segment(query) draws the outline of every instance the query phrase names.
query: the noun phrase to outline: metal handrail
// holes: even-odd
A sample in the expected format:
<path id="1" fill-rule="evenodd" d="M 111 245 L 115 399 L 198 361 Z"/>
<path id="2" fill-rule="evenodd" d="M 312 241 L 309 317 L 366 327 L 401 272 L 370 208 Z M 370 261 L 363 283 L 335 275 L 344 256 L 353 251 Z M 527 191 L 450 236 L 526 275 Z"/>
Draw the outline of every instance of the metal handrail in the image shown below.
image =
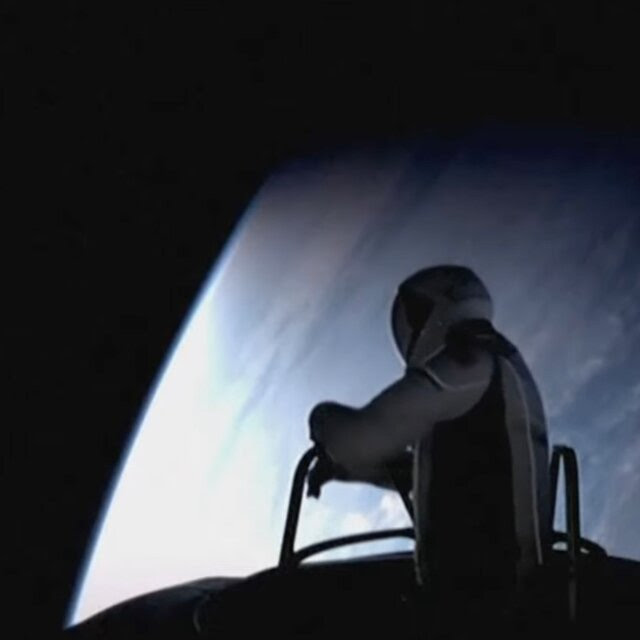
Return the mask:
<path id="1" fill-rule="evenodd" d="M 302 500 L 305 481 L 311 465 L 318 456 L 319 452 L 318 448 L 315 446 L 305 452 L 298 463 L 294 474 L 284 532 L 282 543 L 279 563 L 280 567 L 285 567 L 294 564 L 294 546 Z"/>
<path id="2" fill-rule="evenodd" d="M 561 540 L 567 542 L 568 568 L 568 602 L 569 620 L 574 624 L 578 614 L 578 564 L 581 550 L 600 555 L 607 553 L 601 547 L 581 537 L 579 491 L 578 461 L 574 450 L 568 446 L 558 445 L 553 447 L 550 468 L 551 492 L 550 527 L 552 531 L 555 514 L 560 466 L 562 461 L 565 480 L 565 496 L 566 534 L 555 533 L 555 541 Z M 318 446 L 313 446 L 301 457 L 294 474 L 279 561 L 279 568 L 292 568 L 309 556 L 344 545 L 384 539 L 392 537 L 415 537 L 413 528 L 393 529 L 352 535 L 328 540 L 305 547 L 296 552 L 294 548 L 305 483 L 312 463 L 322 454 Z M 409 497 L 399 491 L 411 515 Z"/>
<path id="3" fill-rule="evenodd" d="M 396 528 L 363 533 L 344 536 L 327 540 L 304 547 L 293 553 L 292 560 L 292 564 L 298 564 L 308 557 L 337 547 L 354 544 L 374 541 L 397 537 L 403 537 L 411 539 L 415 539 L 415 533 L 413 528 Z"/>
<path id="4" fill-rule="evenodd" d="M 356 534 L 328 540 L 305 547 L 295 552 L 294 548 L 305 484 L 311 465 L 323 454 L 318 446 L 313 446 L 302 456 L 297 465 L 294 473 L 280 554 L 279 568 L 289 568 L 297 565 L 305 558 L 327 550 L 341 546 L 396 537 L 415 537 L 413 528 L 390 529 L 379 531 Z M 402 491 L 397 477 L 392 469 L 388 468 L 389 475 L 396 487 L 410 516 L 413 517 L 410 500 L 406 494 Z"/>
<path id="5" fill-rule="evenodd" d="M 551 504 L 550 515 L 552 524 L 555 518 L 560 461 L 563 462 L 565 485 L 565 505 L 568 564 L 568 600 L 569 618 L 572 623 L 576 621 L 578 613 L 578 561 L 582 542 L 580 522 L 579 483 L 577 458 L 574 450 L 569 447 L 560 445 L 553 447 L 550 469 L 551 483 Z"/>

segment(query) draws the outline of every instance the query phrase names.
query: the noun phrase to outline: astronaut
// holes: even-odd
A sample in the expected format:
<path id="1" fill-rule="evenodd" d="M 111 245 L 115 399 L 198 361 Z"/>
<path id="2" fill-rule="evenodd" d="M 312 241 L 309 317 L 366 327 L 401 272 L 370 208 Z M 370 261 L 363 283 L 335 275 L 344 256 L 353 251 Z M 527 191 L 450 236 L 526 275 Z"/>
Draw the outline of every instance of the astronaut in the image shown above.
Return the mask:
<path id="1" fill-rule="evenodd" d="M 410 492 L 416 538 L 415 553 L 417 581 L 444 600 L 481 597 L 503 599 L 507 593 L 517 593 L 546 561 L 551 535 L 547 431 L 542 402 L 531 374 L 516 348 L 492 327 L 493 304 L 486 286 L 468 267 L 444 265 L 423 269 L 405 280 L 399 287 L 392 308 L 392 333 L 406 367 L 404 375 L 359 409 L 326 401 L 314 407 L 309 418 L 311 437 L 328 460 L 333 473 L 328 473 L 326 463 L 317 465 L 310 475 L 311 493 L 318 494 L 323 483 L 334 478 L 386 487 L 396 487 L 389 472 L 391 462 L 409 459 Z"/>

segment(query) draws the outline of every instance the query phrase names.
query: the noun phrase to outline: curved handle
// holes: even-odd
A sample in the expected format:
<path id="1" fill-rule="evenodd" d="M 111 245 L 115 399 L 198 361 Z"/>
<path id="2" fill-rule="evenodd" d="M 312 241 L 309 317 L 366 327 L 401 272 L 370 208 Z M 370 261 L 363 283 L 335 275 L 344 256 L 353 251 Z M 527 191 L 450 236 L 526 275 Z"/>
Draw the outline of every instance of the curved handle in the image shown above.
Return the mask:
<path id="1" fill-rule="evenodd" d="M 578 585 L 578 559 L 580 554 L 581 542 L 578 465 L 576 455 L 573 449 L 567 446 L 554 446 L 550 468 L 551 480 L 551 505 L 550 516 L 552 525 L 555 515 L 556 499 L 560 462 L 563 461 L 565 484 L 565 507 L 567 535 L 567 550 L 569 563 L 568 590 L 568 596 L 569 618 L 571 622 L 575 622 L 577 617 Z"/>
<path id="2" fill-rule="evenodd" d="M 355 534 L 331 539 L 310 545 L 297 551 L 292 554 L 291 563 L 297 565 L 305 559 L 313 555 L 335 548 L 348 545 L 400 537 L 411 539 L 415 539 L 414 528 L 396 528 Z"/>
<path id="3" fill-rule="evenodd" d="M 279 566 L 283 567 L 291 565 L 293 560 L 295 539 L 303 495 L 305 481 L 311 465 L 315 459 L 319 456 L 319 450 L 317 446 L 314 446 L 306 451 L 299 461 L 294 474 L 285 526 L 285 530 L 281 547 Z"/>

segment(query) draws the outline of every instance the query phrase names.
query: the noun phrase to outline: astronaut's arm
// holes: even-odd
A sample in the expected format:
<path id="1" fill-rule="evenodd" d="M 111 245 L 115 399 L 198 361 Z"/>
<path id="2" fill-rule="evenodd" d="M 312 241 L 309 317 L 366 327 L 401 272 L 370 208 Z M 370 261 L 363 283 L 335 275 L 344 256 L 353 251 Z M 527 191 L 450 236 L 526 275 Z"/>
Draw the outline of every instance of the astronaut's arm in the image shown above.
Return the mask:
<path id="1" fill-rule="evenodd" d="M 400 454 L 423 437 L 435 423 L 453 419 L 469 411 L 479 400 L 488 387 L 494 363 L 488 352 L 478 349 L 465 363 L 455 359 L 445 350 L 421 369 L 408 369 L 402 377 L 385 389 L 362 408 L 356 409 L 333 403 L 322 403 L 314 408 L 309 419 L 312 439 L 322 447 L 332 461 L 356 477 L 369 474 L 371 470 Z"/>

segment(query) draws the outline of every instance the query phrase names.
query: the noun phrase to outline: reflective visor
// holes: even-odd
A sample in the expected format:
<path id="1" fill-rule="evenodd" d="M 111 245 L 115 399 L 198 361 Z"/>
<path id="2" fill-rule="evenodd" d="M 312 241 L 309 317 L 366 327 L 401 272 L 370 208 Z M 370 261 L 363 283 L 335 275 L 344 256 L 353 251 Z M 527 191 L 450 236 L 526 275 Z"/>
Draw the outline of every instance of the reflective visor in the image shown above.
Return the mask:
<path id="1" fill-rule="evenodd" d="M 411 352 L 416 342 L 434 310 L 435 304 L 431 298 L 420 294 L 410 287 L 400 287 L 398 294 L 394 303 L 392 317 L 393 331 L 397 346 L 406 360 Z"/>

